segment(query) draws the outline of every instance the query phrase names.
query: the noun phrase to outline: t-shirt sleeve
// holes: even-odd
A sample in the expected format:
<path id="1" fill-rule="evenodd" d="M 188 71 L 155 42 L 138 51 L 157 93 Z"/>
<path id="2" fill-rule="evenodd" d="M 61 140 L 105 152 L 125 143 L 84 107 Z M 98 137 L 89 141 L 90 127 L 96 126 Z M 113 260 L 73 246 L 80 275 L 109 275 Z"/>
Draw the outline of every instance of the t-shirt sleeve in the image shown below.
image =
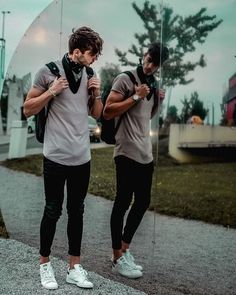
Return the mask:
<path id="1" fill-rule="evenodd" d="M 33 81 L 33 87 L 34 87 L 43 91 L 46 91 L 49 87 L 52 82 L 52 79 L 49 79 L 49 69 L 45 66 L 44 66 L 37 72 Z"/>
<path id="2" fill-rule="evenodd" d="M 113 82 L 111 91 L 115 91 L 121 94 L 125 97 L 128 97 L 134 94 L 135 90 L 133 82 L 132 82 L 127 74 L 123 73 L 122 73 L 116 77 Z"/>

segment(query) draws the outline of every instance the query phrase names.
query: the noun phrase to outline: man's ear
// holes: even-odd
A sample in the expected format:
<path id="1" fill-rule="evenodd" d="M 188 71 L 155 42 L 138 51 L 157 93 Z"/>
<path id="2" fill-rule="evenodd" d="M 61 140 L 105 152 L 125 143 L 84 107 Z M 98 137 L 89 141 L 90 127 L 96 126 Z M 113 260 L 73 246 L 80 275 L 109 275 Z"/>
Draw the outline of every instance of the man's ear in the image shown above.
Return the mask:
<path id="1" fill-rule="evenodd" d="M 77 49 L 74 49 L 73 54 L 79 57 L 80 57 L 82 53 L 79 48 L 75 48 Z"/>

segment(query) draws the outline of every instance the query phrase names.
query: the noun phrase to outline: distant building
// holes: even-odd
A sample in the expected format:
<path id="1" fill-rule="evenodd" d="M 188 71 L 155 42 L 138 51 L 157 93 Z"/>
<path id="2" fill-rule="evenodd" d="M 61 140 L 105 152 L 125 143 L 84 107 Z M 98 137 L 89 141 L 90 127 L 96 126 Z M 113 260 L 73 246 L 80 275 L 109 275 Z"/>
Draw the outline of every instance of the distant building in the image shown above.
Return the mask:
<path id="1" fill-rule="evenodd" d="M 229 82 L 228 94 L 223 98 L 223 99 L 225 103 L 225 112 L 228 125 L 233 125 L 235 124 L 233 116 L 234 110 L 236 107 L 236 73 L 235 73 L 230 77 Z"/>
<path id="2" fill-rule="evenodd" d="M 23 115 L 23 103 L 29 90 L 31 86 L 31 74 L 29 73 L 25 75 L 21 79 L 14 76 L 11 78 L 5 79 L 2 92 L 1 99 L 1 108 L 2 124 L 2 128 L 4 133 L 10 134 L 12 122 L 15 120 L 25 120 L 25 117 Z"/>

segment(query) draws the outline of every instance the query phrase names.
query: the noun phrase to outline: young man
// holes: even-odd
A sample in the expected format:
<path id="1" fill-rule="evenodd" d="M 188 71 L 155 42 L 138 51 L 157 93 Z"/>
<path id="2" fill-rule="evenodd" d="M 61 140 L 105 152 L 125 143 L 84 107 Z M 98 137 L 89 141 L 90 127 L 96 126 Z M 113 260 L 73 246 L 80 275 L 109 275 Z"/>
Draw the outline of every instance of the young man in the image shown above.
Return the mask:
<path id="1" fill-rule="evenodd" d="M 145 212 L 149 208 L 153 170 L 153 163 L 152 148 L 149 133 L 150 120 L 157 110 L 158 94 L 162 100 L 164 97 L 164 91 L 155 88 L 156 83 L 153 75 L 164 61 L 168 59 L 168 49 L 159 43 L 154 43 L 149 46 L 147 53 L 144 55 L 143 64 L 138 66 L 136 70 L 131 71 L 138 82 L 138 86 L 134 85 L 128 76 L 124 73 L 117 76 L 114 81 L 104 109 L 104 115 L 105 119 L 109 119 L 123 115 L 116 136 L 116 142 L 114 150 L 114 158 L 116 166 L 116 182 L 117 189 L 116 196 L 110 220 L 113 254 L 112 263 L 112 271 L 129 278 L 138 278 L 142 276 L 142 266 L 136 264 L 132 255 L 129 249 L 132 239 L 142 219 Z M 124 216 L 131 203 L 134 194 L 134 201 L 130 209 L 125 226 L 123 228 Z"/>
<path id="2" fill-rule="evenodd" d="M 56 62 L 61 74 L 61 78 L 56 78 L 46 66 L 40 69 L 35 78 L 33 85 L 28 94 L 24 104 L 24 114 L 28 117 L 37 113 L 51 100 L 51 105 L 46 124 L 43 149 L 44 161 L 44 186 L 46 203 L 40 229 L 40 267 L 41 283 L 45 289 L 54 289 L 58 287 L 49 257 L 56 228 L 56 224 L 61 214 L 64 196 L 64 187 L 66 182 L 67 192 L 67 206 L 68 220 L 67 229 L 69 249 L 69 266 L 66 281 L 83 288 L 93 288 L 93 283 L 88 280 L 87 273 L 80 263 L 80 255 L 83 224 L 84 201 L 87 192 L 90 174 L 90 148 L 88 122 L 89 113 L 95 118 L 99 118 L 103 107 L 100 94 L 100 80 L 94 76 L 87 77 L 86 67 L 96 61 L 102 50 L 103 41 L 98 33 L 87 27 L 81 27 L 72 33 L 69 39 L 69 52 L 64 55 L 63 59 Z"/>

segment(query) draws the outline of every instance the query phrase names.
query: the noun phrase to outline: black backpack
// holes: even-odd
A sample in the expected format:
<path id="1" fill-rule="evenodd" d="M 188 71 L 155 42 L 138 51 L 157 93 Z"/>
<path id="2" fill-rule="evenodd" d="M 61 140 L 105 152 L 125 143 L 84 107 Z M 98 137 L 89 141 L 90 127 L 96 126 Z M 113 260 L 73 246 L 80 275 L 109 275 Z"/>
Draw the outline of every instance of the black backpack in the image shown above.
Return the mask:
<path id="1" fill-rule="evenodd" d="M 35 115 L 35 131 L 36 139 L 41 143 L 45 142 L 44 141 L 44 139 L 45 127 L 49 111 L 51 106 L 52 100 L 50 100 L 48 104 L 43 107 L 39 113 Z M 51 62 L 45 65 L 50 69 L 50 70 L 52 74 L 59 78 L 61 76 L 60 73 L 59 69 L 55 63 L 53 62 Z"/>
<path id="2" fill-rule="evenodd" d="M 44 141 L 44 136 L 46 123 L 47 119 L 50 109 L 52 101 L 52 98 L 47 105 L 45 105 L 39 113 L 35 115 L 35 131 L 36 139 L 41 143 L 45 142 Z M 59 78 L 61 76 L 60 73 L 58 66 L 53 62 L 51 62 L 46 64 L 47 68 L 48 67 L 52 74 Z M 93 75 L 94 74 L 93 69 L 87 66 L 86 67 L 86 72 L 88 76 L 88 78 L 91 78 Z"/>
<path id="3" fill-rule="evenodd" d="M 114 144 L 116 143 L 115 136 L 118 130 L 122 119 L 125 114 L 124 112 L 119 118 L 117 124 L 115 124 L 115 119 L 106 120 L 103 116 L 103 113 L 100 119 L 101 125 L 101 140 L 108 144 Z M 129 71 L 122 72 L 126 74 L 127 74 L 133 83 L 133 84 L 138 85 L 138 84 L 133 74 Z M 111 91 L 106 91 L 102 96 L 103 105 L 105 106 L 107 98 L 110 92 Z"/>

